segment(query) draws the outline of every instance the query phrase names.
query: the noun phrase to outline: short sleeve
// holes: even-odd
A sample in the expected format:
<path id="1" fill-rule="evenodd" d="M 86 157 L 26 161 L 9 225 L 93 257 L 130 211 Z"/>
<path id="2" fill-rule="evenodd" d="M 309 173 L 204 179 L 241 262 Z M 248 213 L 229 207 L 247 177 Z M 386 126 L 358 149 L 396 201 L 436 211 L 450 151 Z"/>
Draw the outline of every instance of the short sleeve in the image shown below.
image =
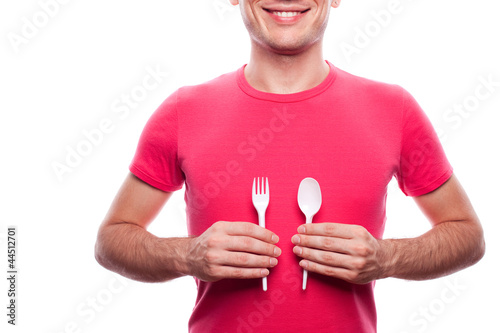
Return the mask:
<path id="1" fill-rule="evenodd" d="M 140 137 L 137 148 L 129 169 L 133 174 L 150 185 L 164 191 L 173 191 L 181 189 L 184 182 L 184 177 L 178 162 L 177 114 L 176 105 L 176 93 L 174 93 L 166 99 L 152 115 L 146 124 Z"/>
<path id="2" fill-rule="evenodd" d="M 435 190 L 448 180 L 453 173 L 453 169 L 446 156 L 444 150 L 434 129 L 429 119 L 413 97 L 408 92 L 404 91 L 403 113 L 402 117 L 401 136 L 400 164 L 396 176 L 400 188 L 406 196 L 417 196 L 425 194 Z"/>

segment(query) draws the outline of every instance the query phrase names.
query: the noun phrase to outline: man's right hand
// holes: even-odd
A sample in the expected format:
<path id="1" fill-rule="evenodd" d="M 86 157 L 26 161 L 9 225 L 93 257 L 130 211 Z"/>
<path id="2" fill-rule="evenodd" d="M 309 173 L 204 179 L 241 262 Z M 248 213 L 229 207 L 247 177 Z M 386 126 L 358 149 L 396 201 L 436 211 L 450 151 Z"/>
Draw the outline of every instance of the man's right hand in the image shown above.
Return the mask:
<path id="1" fill-rule="evenodd" d="M 226 278 L 240 278 L 247 279 L 263 277 L 269 274 L 268 268 L 275 266 L 281 251 L 276 245 L 279 237 L 271 231 L 249 222 L 216 222 L 202 234 L 197 237 L 160 238 L 145 230 L 173 193 L 159 190 L 142 181 L 130 173 L 124 182 L 99 230 L 95 250 L 97 261 L 106 268 L 132 279 L 145 282 L 163 282 L 185 275 L 191 275 L 205 281 L 215 281 Z"/>
<path id="2" fill-rule="evenodd" d="M 275 245 L 279 240 L 278 236 L 271 231 L 249 222 L 216 222 L 201 235 L 190 239 L 187 249 L 186 258 L 189 274 L 194 276 L 204 281 L 211 282 L 227 278 L 244 279 L 262 278 L 270 274 L 268 268 L 276 266 L 278 262 L 276 258 L 281 254 L 281 250 Z"/>

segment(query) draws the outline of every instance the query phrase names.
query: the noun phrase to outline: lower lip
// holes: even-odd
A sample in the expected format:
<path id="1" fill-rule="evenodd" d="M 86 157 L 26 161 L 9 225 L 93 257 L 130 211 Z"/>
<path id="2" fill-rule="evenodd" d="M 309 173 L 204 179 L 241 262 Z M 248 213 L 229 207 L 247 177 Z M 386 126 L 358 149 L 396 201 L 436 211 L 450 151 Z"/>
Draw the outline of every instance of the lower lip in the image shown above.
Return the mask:
<path id="1" fill-rule="evenodd" d="M 284 24 L 292 24 L 296 22 L 302 18 L 307 12 L 307 11 L 297 15 L 289 17 L 284 17 L 276 15 L 271 12 L 267 12 L 277 23 Z"/>

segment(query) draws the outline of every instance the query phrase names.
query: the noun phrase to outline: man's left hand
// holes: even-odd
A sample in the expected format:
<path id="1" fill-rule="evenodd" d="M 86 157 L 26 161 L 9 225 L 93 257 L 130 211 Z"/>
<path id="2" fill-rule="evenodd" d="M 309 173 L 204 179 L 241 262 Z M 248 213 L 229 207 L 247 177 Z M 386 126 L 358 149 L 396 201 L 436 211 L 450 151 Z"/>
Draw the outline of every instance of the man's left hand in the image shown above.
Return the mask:
<path id="1" fill-rule="evenodd" d="M 386 256 L 382 241 L 375 239 L 363 226 L 334 223 L 316 223 L 301 225 L 298 229 L 298 233 L 292 237 L 292 242 L 295 246 L 292 251 L 301 258 L 300 266 L 309 271 L 341 279 L 351 283 L 360 284 L 365 284 L 377 279 L 385 277 L 384 265 Z"/>

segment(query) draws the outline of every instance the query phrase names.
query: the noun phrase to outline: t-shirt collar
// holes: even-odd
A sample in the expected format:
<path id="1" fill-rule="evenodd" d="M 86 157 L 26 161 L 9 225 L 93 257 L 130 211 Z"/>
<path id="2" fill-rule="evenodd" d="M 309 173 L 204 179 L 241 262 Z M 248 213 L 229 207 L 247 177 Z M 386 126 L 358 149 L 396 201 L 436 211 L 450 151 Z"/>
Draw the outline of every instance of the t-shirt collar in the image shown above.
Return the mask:
<path id="1" fill-rule="evenodd" d="M 335 81 L 336 75 L 336 69 L 334 65 L 328 61 L 325 60 L 329 66 L 330 70 L 326 78 L 318 85 L 310 89 L 296 93 L 286 94 L 279 94 L 260 91 L 252 87 L 245 78 L 244 71 L 246 64 L 241 67 L 237 70 L 237 77 L 238 85 L 243 92 L 252 97 L 263 100 L 277 102 L 297 102 L 311 98 L 323 92 Z"/>

